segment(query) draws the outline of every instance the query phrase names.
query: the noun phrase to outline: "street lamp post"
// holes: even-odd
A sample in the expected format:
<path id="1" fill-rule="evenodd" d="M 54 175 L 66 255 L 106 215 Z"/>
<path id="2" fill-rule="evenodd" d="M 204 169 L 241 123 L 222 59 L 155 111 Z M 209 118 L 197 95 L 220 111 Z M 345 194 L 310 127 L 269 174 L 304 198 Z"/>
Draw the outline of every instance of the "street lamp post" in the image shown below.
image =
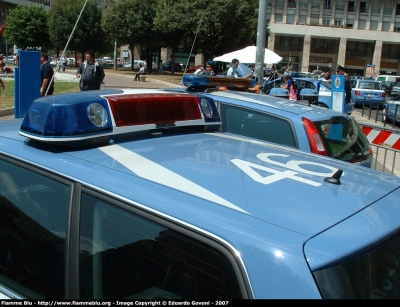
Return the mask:
<path id="1" fill-rule="evenodd" d="M 264 67 L 264 61 L 266 41 L 266 35 L 267 13 L 267 1 L 263 0 L 259 0 L 259 8 L 257 38 L 256 60 L 255 65 L 255 70 L 256 76 L 258 80 L 258 85 L 263 85 Z"/>

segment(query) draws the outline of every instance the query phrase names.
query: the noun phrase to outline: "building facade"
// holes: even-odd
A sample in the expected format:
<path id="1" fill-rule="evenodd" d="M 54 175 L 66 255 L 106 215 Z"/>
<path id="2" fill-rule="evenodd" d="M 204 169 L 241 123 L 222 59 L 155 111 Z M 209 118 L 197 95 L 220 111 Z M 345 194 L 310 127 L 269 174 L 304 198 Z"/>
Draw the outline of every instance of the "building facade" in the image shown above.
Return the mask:
<path id="1" fill-rule="evenodd" d="M 367 75 L 372 71 L 374 75 L 390 73 L 400 75 L 400 67 L 399 63 L 400 51 L 400 0 L 356 0 L 352 1 L 342 0 L 268 0 L 268 21 L 271 34 L 268 38 L 268 48 L 274 51 L 283 57 L 283 61 L 279 64 L 283 69 L 287 68 L 302 72 L 333 67 L 339 64 L 348 68 L 351 74 Z"/>

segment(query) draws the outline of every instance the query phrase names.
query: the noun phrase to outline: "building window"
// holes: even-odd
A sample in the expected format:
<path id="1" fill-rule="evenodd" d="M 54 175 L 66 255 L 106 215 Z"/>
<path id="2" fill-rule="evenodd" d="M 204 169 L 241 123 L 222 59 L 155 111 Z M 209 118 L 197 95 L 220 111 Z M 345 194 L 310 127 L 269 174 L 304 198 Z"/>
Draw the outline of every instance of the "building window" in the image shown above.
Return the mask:
<path id="1" fill-rule="evenodd" d="M 367 13 L 368 9 L 367 7 L 367 3 L 365 2 L 360 2 L 360 8 L 359 12 L 362 13 Z"/>
<path id="2" fill-rule="evenodd" d="M 331 0 L 325 0 L 324 3 L 324 9 L 327 10 L 331 10 L 332 8 Z"/>
<path id="3" fill-rule="evenodd" d="M 311 3 L 311 8 L 314 10 L 319 10 L 320 6 L 320 2 L 318 1 L 313 1 L 312 5 Z"/>
<path id="4" fill-rule="evenodd" d="M 308 2 L 300 2 L 300 6 L 299 4 L 300 9 L 307 9 L 308 7 Z"/>
<path id="5" fill-rule="evenodd" d="M 288 0 L 288 7 L 295 8 L 296 6 L 296 1 L 294 0 Z"/>
<path id="6" fill-rule="evenodd" d="M 400 4 L 397 4 L 396 7 L 396 15 L 400 15 Z"/>
<path id="7" fill-rule="evenodd" d="M 281 14 L 276 14 L 275 17 L 275 22 L 278 23 L 282 22 L 283 20 L 283 15 Z"/>
<path id="8" fill-rule="evenodd" d="M 348 12 L 355 12 L 355 5 L 354 1 L 349 1 L 348 4 Z"/>
<path id="9" fill-rule="evenodd" d="M 330 26 L 330 19 L 324 19 L 323 23 L 325 27 L 326 26 Z"/>
<path id="10" fill-rule="evenodd" d="M 342 19 L 335 19 L 335 26 L 339 27 L 343 25 L 344 25 Z"/>

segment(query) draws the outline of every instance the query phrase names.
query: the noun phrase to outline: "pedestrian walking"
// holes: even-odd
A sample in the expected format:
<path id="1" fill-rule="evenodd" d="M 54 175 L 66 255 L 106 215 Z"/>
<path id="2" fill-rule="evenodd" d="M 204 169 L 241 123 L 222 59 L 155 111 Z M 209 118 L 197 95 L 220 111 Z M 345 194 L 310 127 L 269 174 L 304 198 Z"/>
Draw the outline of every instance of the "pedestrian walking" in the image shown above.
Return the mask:
<path id="1" fill-rule="evenodd" d="M 61 62 L 63 68 L 63 72 L 65 72 L 66 66 L 67 68 L 68 60 L 65 55 L 63 57 L 62 55 Z"/>
<path id="2" fill-rule="evenodd" d="M 81 91 L 92 90 L 99 90 L 104 79 L 105 75 L 102 65 L 95 61 L 95 54 L 93 50 L 88 50 L 85 55 L 86 60 L 81 64 L 77 71 L 76 75 L 80 80 L 80 87 Z"/>
<path id="3" fill-rule="evenodd" d="M 48 54 L 42 51 L 41 56 L 41 81 L 40 96 L 43 96 L 52 95 L 54 91 L 54 77 L 53 79 L 54 73 L 53 68 L 49 62 L 48 61 Z"/>

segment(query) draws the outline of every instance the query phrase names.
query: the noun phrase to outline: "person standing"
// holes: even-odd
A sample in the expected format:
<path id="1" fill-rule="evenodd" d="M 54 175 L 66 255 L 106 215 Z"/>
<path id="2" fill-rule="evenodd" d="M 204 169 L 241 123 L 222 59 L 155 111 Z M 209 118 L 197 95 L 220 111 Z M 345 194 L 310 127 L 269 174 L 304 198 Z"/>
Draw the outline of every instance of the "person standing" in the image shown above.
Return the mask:
<path id="1" fill-rule="evenodd" d="M 277 72 L 275 67 L 273 65 L 271 68 L 271 74 L 269 78 L 268 77 L 268 81 L 272 81 L 275 80 L 279 78 L 279 76 Z"/>
<path id="2" fill-rule="evenodd" d="M 144 69 L 143 64 L 139 64 L 139 68 L 140 67 L 138 72 L 135 76 L 134 80 L 137 81 L 141 80 L 140 79 L 140 75 L 144 75 L 145 73 L 145 67 Z"/>
<path id="3" fill-rule="evenodd" d="M 63 71 L 64 73 L 68 62 L 68 60 L 64 54 L 61 59 L 61 63 L 63 67 Z"/>
<path id="4" fill-rule="evenodd" d="M 240 76 L 237 73 L 237 69 L 239 65 L 239 60 L 235 58 L 231 60 L 231 65 L 227 72 L 227 77 L 233 77 L 237 78 Z M 252 77 L 252 73 L 249 73 L 249 74 L 243 77 L 244 78 L 248 78 Z"/>
<path id="5" fill-rule="evenodd" d="M 41 56 L 41 81 L 40 96 L 43 96 L 52 95 L 54 91 L 54 77 L 53 79 L 54 73 L 53 68 L 49 62 L 48 61 L 48 54 L 42 51 Z"/>
<path id="6" fill-rule="evenodd" d="M 345 91 L 345 96 L 346 104 L 349 104 L 351 101 L 351 91 L 352 93 L 350 81 L 348 77 L 346 76 L 347 74 L 346 68 L 339 65 L 338 65 L 336 69 L 336 73 L 339 75 L 344 75 L 345 77 L 345 83 L 344 87 Z"/>
<path id="7" fill-rule="evenodd" d="M 102 65 L 95 61 L 95 54 L 93 50 L 88 50 L 85 55 L 86 60 L 81 64 L 77 71 L 76 75 L 80 80 L 80 87 L 81 91 L 92 90 L 99 90 L 104 79 L 105 75 Z"/>
<path id="8" fill-rule="evenodd" d="M 208 61 L 206 64 L 206 68 L 205 75 L 211 76 L 215 76 L 216 75 L 213 68 L 213 63 L 212 61 Z"/>
<path id="9" fill-rule="evenodd" d="M 290 75 L 286 75 L 284 78 L 285 82 L 285 84 L 283 87 L 283 88 L 288 90 L 289 92 L 289 99 L 292 100 L 297 101 L 296 86 L 293 79 Z"/>
<path id="10" fill-rule="evenodd" d="M 194 73 L 194 75 L 198 75 L 197 76 L 205 74 L 205 70 L 203 65 L 201 63 L 199 66 L 198 64 L 198 68 Z"/>

